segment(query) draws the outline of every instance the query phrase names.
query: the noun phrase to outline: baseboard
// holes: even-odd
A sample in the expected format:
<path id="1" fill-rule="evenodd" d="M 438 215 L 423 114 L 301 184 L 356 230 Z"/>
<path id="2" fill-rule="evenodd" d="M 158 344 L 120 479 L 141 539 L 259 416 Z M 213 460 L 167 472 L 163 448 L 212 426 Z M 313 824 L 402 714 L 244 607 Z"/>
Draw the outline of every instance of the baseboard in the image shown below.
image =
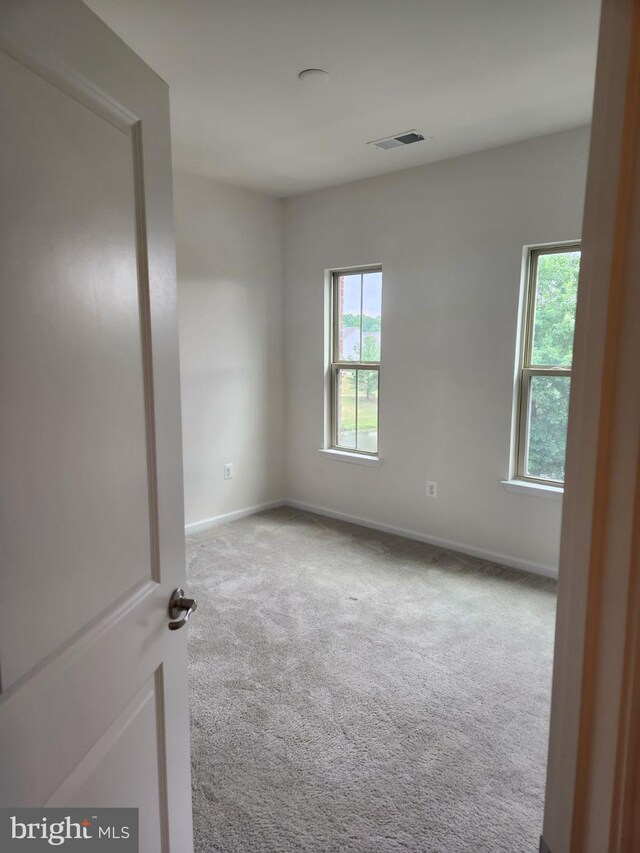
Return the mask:
<path id="1" fill-rule="evenodd" d="M 439 547 L 487 560 L 519 570 L 529 572 L 546 577 L 557 579 L 558 575 L 557 568 L 536 563 L 505 554 L 482 549 L 459 542 L 428 535 L 415 531 L 373 521 L 293 499 L 287 499 L 281 504 L 331 518 L 378 530 Z"/>
<path id="2" fill-rule="evenodd" d="M 185 525 L 185 535 L 190 535 L 204 531 L 257 513 L 263 511 L 280 507 L 286 504 L 284 500 L 276 500 L 238 510 L 193 522 Z"/>
<path id="3" fill-rule="evenodd" d="M 403 528 L 378 522 L 293 499 L 282 499 L 245 508 L 187 524 L 185 528 L 185 535 L 192 535 L 266 510 L 287 506 L 342 521 L 355 524 L 461 553 L 546 577 L 557 579 L 558 575 L 557 568 L 524 560 L 510 555 L 486 550 L 455 541 L 429 535 Z"/>

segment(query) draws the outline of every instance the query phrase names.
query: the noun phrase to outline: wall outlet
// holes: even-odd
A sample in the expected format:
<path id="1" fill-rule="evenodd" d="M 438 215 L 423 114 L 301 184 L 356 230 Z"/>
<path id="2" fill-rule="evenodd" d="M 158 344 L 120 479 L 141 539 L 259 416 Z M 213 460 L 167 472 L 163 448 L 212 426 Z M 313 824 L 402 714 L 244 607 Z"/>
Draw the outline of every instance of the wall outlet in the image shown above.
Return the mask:
<path id="1" fill-rule="evenodd" d="M 426 493 L 427 497 L 437 499 L 437 482 L 433 481 L 427 481 L 426 488 Z"/>
<path id="2" fill-rule="evenodd" d="M 224 463 L 224 479 L 227 480 L 233 478 L 234 474 L 234 468 L 233 463 Z"/>

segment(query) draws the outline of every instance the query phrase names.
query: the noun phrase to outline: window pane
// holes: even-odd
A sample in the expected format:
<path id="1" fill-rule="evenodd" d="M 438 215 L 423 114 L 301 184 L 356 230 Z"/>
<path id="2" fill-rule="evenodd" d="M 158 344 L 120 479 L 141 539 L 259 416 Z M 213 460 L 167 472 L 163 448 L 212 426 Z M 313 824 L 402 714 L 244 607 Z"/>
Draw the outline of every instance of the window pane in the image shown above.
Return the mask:
<path id="1" fill-rule="evenodd" d="M 362 283 L 360 274 L 353 275 L 340 275 L 338 279 L 337 294 L 338 324 L 337 332 L 338 342 L 338 361 L 360 361 L 361 313 L 361 291 Z"/>
<path id="2" fill-rule="evenodd" d="M 362 451 L 377 452 L 378 442 L 378 382 L 379 374 L 377 370 L 358 370 L 357 440 L 357 449 Z"/>
<path id="3" fill-rule="evenodd" d="M 365 273 L 363 277 L 363 301 L 362 324 L 363 333 L 362 344 L 362 362 L 380 362 L 381 318 L 382 278 L 381 271 L 376 272 Z"/>
<path id="4" fill-rule="evenodd" d="M 356 370 L 337 369 L 336 375 L 337 390 L 336 394 L 337 418 L 337 445 L 346 448 L 356 449 Z"/>
<path id="5" fill-rule="evenodd" d="M 530 382 L 530 399 L 528 456 L 526 470 L 527 476 L 543 479 L 550 479 L 564 482 L 565 472 L 565 458 L 570 386 L 571 381 L 569 377 L 550 376 L 532 376 Z"/>
<path id="6" fill-rule="evenodd" d="M 571 251 L 539 255 L 537 263 L 534 327 L 531 363 L 538 366 L 571 366 L 573 345 L 576 303 L 581 251 Z"/>

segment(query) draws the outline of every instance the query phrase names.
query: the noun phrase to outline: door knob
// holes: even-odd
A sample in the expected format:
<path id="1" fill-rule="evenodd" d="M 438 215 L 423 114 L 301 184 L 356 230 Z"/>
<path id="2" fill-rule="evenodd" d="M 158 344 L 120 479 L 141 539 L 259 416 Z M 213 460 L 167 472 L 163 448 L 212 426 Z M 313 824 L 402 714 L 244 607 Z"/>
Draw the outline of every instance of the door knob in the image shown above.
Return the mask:
<path id="1" fill-rule="evenodd" d="M 169 603 L 168 612 L 171 620 L 168 625 L 170 630 L 176 630 L 185 625 L 191 615 L 197 609 L 197 600 L 185 597 L 183 588 L 176 588 L 172 594 Z M 182 619 L 178 617 L 182 614 Z"/>

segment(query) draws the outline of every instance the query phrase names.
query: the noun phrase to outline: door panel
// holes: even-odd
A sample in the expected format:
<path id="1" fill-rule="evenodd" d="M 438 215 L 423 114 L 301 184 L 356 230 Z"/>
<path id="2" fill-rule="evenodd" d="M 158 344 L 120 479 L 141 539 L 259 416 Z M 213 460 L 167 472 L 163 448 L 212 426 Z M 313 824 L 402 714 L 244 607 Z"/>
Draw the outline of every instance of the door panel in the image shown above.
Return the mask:
<path id="1" fill-rule="evenodd" d="M 136 806 L 140 809 L 141 851 L 190 853 L 192 845 L 185 630 L 168 631 L 167 605 L 173 589 L 185 585 L 179 383 L 167 86 L 78 0 L 4 0 L 0 8 L 0 150 L 0 365 L 0 522 L 2 595 L 0 599 L 0 806 Z"/>
<path id="2" fill-rule="evenodd" d="M 0 290 L 0 396 L 11 403 L 3 409 L 0 431 L 0 465 L 5 481 L 0 509 L 0 532 L 9 588 L 29 588 L 29 608 L 16 608 L 10 598 L 0 597 L 0 641 L 3 684 L 5 688 L 108 607 L 127 590 L 150 575 L 149 511 L 143 366 L 140 336 L 132 137 L 4 53 L 0 57 L 0 113 L 10 129 L 0 162 L 3 202 L 12 212 L 9 230 L 3 241 L 3 273 L 14 286 Z M 65 579 L 62 584 L 41 583 L 40 573 Z"/>
<path id="3" fill-rule="evenodd" d="M 166 604 L 156 583 L 144 583 L 141 588 L 76 638 L 0 696 L 0 732 L 3 759 L 0 763 L 0 803 L 4 806 L 35 806 L 43 804 L 56 793 L 140 691 L 161 666 L 165 636 L 169 636 L 164 615 Z M 136 769 L 133 761 L 122 768 L 122 780 Z M 158 610 L 164 611 L 158 620 Z"/>
<path id="4" fill-rule="evenodd" d="M 158 763 L 157 746 L 159 735 L 158 705 L 160 701 L 161 676 L 159 672 L 139 691 L 65 781 L 49 800 L 46 805 L 64 807 L 72 800 L 76 806 L 93 807 L 97 802 L 106 807 L 138 807 L 140 819 L 139 834 L 144 843 L 140 853 L 163 850 L 163 837 L 166 833 L 166 795 Z M 131 765 L 131 771 L 124 780 L 121 768 L 126 765 Z M 155 787 L 146 784 L 150 778 L 158 781 Z"/>

